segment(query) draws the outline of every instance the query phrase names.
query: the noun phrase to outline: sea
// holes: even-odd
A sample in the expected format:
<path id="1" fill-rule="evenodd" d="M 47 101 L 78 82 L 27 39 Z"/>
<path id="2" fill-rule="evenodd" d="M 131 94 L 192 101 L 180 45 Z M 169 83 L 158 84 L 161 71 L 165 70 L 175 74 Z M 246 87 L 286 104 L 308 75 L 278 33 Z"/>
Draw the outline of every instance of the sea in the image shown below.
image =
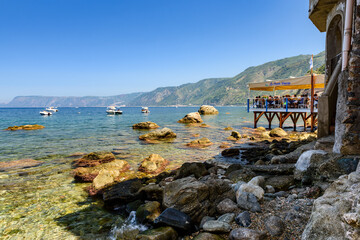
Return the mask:
<path id="1" fill-rule="evenodd" d="M 253 114 L 247 112 L 245 107 L 217 107 L 220 114 L 201 116 L 207 127 L 190 126 L 176 122 L 190 112 L 196 112 L 200 107 L 149 107 L 150 113 L 141 113 L 141 107 L 122 107 L 123 115 L 107 115 L 104 107 L 57 108 L 60 110 L 49 117 L 38 114 L 43 108 L 0 108 L 0 162 L 24 159 L 34 159 L 44 162 L 40 166 L 24 169 L 18 169 L 0 172 L 0 239 L 109 239 L 109 232 L 123 221 L 123 217 L 104 211 L 101 200 L 90 198 L 84 189 L 89 185 L 73 181 L 71 163 L 75 157 L 85 153 L 100 151 L 106 151 L 113 152 L 116 156 L 129 162 L 132 168 L 136 169 L 141 161 L 153 153 L 159 154 L 164 158 L 170 161 L 170 166 L 175 168 L 185 162 L 194 161 L 204 161 L 210 159 L 222 159 L 221 154 L 220 144 L 227 141 L 232 131 L 225 131 L 224 127 L 230 127 L 241 133 L 247 133 L 253 126 Z M 151 120 L 161 127 L 168 127 L 176 133 L 177 137 L 173 142 L 167 143 L 152 144 L 141 141 L 138 137 L 148 131 L 132 129 L 132 124 Z M 208 147 L 199 149 L 186 147 L 186 143 L 201 137 L 205 137 L 215 144 Z M 27 131 L 23 130 L 15 131 L 2 131 L 11 125 L 41 124 L 45 129 Z M 260 121 L 259 126 L 266 126 L 264 121 Z"/>

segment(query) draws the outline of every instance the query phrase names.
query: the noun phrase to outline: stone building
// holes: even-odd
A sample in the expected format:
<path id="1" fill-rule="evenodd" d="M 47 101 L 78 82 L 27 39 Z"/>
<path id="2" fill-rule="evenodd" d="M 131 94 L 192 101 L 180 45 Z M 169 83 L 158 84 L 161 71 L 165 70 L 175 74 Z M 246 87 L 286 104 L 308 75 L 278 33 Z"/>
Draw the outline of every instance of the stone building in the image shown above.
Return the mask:
<path id="1" fill-rule="evenodd" d="M 360 154 L 360 0 L 309 0 L 309 18 L 318 29 L 322 32 L 326 32 L 326 84 L 324 92 L 319 101 L 318 137 L 323 137 L 335 133 L 335 142 L 333 150 L 335 152 L 345 154 Z"/>

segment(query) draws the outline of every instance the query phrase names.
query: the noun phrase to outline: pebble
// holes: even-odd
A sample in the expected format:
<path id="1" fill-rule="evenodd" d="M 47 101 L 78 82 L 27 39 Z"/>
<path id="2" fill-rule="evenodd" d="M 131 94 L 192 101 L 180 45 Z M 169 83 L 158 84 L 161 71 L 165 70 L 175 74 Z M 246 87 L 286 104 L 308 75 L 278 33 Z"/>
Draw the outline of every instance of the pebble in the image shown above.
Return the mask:
<path id="1" fill-rule="evenodd" d="M 235 219 L 235 222 L 239 225 L 243 227 L 249 227 L 251 224 L 251 217 L 249 212 L 247 211 L 245 211 L 239 214 L 238 215 Z"/>
<path id="2" fill-rule="evenodd" d="M 205 222 L 203 226 L 203 230 L 205 231 L 212 232 L 229 232 L 231 231 L 231 227 L 228 223 L 220 221 L 215 220 L 212 220 Z"/>
<path id="3" fill-rule="evenodd" d="M 225 214 L 220 216 L 217 220 L 218 221 L 226 222 L 226 223 L 230 224 L 234 221 L 235 217 L 235 213 L 227 213 Z"/>
<path id="4" fill-rule="evenodd" d="M 285 225 L 281 218 L 280 218 L 276 216 L 271 216 L 265 220 L 265 226 L 267 230 L 270 234 L 272 236 L 279 236 L 284 232 L 285 226 Z"/>

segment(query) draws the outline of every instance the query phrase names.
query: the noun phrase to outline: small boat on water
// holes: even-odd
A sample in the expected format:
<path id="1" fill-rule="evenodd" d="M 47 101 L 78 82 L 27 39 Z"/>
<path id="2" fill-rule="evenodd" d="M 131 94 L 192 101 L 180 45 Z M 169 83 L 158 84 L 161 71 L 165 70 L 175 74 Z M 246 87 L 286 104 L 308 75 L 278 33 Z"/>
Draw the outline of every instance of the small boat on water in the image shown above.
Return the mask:
<path id="1" fill-rule="evenodd" d="M 47 106 L 46 111 L 51 112 L 58 112 L 58 109 L 54 107 L 48 107 Z"/>
<path id="2" fill-rule="evenodd" d="M 40 115 L 48 116 L 52 115 L 52 112 L 46 111 L 40 111 Z"/>
<path id="3" fill-rule="evenodd" d="M 150 113 L 149 109 L 147 108 L 149 107 L 142 107 L 141 112 L 144 113 Z"/>
<path id="4" fill-rule="evenodd" d="M 122 111 L 118 108 L 115 106 L 110 106 L 108 107 L 107 108 L 106 113 L 110 115 L 113 115 L 122 114 Z"/>

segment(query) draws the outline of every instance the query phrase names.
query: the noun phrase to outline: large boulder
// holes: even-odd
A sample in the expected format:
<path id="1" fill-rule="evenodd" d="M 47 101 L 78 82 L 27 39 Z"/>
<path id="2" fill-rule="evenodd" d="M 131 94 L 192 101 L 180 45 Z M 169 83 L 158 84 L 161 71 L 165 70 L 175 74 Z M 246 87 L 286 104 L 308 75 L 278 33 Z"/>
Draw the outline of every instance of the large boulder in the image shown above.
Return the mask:
<path id="1" fill-rule="evenodd" d="M 219 113 L 217 109 L 215 107 L 208 105 L 202 105 L 198 111 L 201 115 L 215 115 Z"/>
<path id="2" fill-rule="evenodd" d="M 188 114 L 178 121 L 180 123 L 202 123 L 203 121 L 199 113 L 197 112 L 193 112 Z"/>
<path id="3" fill-rule="evenodd" d="M 206 169 L 205 164 L 204 164 L 200 162 L 185 162 L 180 168 L 176 170 L 175 177 L 175 179 L 178 179 L 187 177 L 192 175 L 196 178 L 199 178 L 204 176 L 209 175 L 209 171 Z"/>
<path id="4" fill-rule="evenodd" d="M 20 159 L 22 160 L 17 160 L 5 162 L 0 162 L 0 172 L 15 169 L 28 168 L 38 166 L 42 164 L 43 164 L 43 162 L 31 159 Z"/>
<path id="5" fill-rule="evenodd" d="M 359 203 L 360 195 L 360 170 L 358 166 L 358 171 L 352 173 L 348 175 L 343 175 L 337 180 L 325 191 L 323 195 L 315 200 L 311 216 L 309 221 L 302 235 L 302 240 L 310 240 L 315 239 L 319 240 L 336 239 L 360 239 L 359 226 L 360 228 L 360 207 Z"/>
<path id="6" fill-rule="evenodd" d="M 169 161 L 161 157 L 160 155 L 156 154 L 151 154 L 149 157 L 144 159 L 141 163 L 138 169 L 139 171 L 151 174 L 156 174 L 161 172 L 165 169 L 169 162 Z"/>
<path id="7" fill-rule="evenodd" d="M 141 122 L 133 125 L 132 128 L 135 129 L 155 129 L 160 127 L 156 124 L 156 123 L 148 121 L 146 122 Z"/>
<path id="8" fill-rule="evenodd" d="M 115 156 L 110 152 L 93 152 L 86 155 L 81 158 L 74 161 L 73 163 L 74 167 L 92 167 L 105 163 L 110 162 L 115 160 Z"/>
<path id="9" fill-rule="evenodd" d="M 315 143 L 316 142 L 313 142 L 306 144 L 299 147 L 295 150 L 287 154 L 281 155 L 276 156 L 272 157 L 271 162 L 272 164 L 285 163 L 296 163 L 298 159 L 301 155 L 303 152 L 314 149 Z"/>
<path id="10" fill-rule="evenodd" d="M 186 214 L 181 211 L 178 210 L 173 208 L 167 208 L 161 213 L 159 217 L 155 219 L 154 223 L 157 224 L 163 224 L 174 227 L 174 228 L 182 230 L 186 232 L 190 232 L 193 230 L 193 226 L 191 220 L 191 218 Z"/>
<path id="11" fill-rule="evenodd" d="M 321 150 L 311 150 L 303 153 L 298 160 L 297 164 L 296 162 L 295 178 L 299 180 L 305 180 L 315 182 L 325 182 L 323 181 L 331 182 L 337 179 L 340 175 L 348 174 L 355 171 L 357 165 L 359 161 L 359 158 L 353 156 L 345 157 L 339 154 L 331 153 L 327 153 Z"/>
<path id="12" fill-rule="evenodd" d="M 164 128 L 162 129 L 153 131 L 149 133 L 139 136 L 139 139 L 142 140 L 166 140 L 176 138 L 176 134 L 170 129 L 168 128 Z"/>
<path id="13" fill-rule="evenodd" d="M 34 125 L 29 125 L 13 126 L 9 127 L 6 129 L 5 130 L 15 131 L 18 130 L 37 130 L 45 128 L 45 127 L 41 125 L 36 124 Z"/>
<path id="14" fill-rule="evenodd" d="M 269 135 L 272 137 L 284 137 L 288 136 L 287 132 L 285 131 L 281 128 L 276 128 L 271 130 Z"/>
<path id="15" fill-rule="evenodd" d="M 190 147 L 199 148 L 207 147 L 213 144 L 208 138 L 202 137 L 204 138 L 194 140 L 187 144 L 186 145 Z"/>
<path id="16" fill-rule="evenodd" d="M 103 196 L 104 204 L 105 208 L 112 210 L 116 209 L 118 207 L 134 201 L 140 198 L 140 191 L 139 191 L 143 185 L 142 184 L 141 180 L 137 178 L 133 179 L 117 183 L 108 188 L 104 190 Z"/>
<path id="17" fill-rule="evenodd" d="M 177 209 L 189 215 L 195 223 L 199 223 L 204 216 L 211 216 L 215 214 L 217 204 L 226 198 L 233 200 L 235 199 L 235 193 L 228 181 L 214 178 L 206 177 L 200 180 L 190 176 L 188 177 L 176 180 L 170 183 L 165 186 L 163 204 L 165 207 L 169 207 Z"/>

